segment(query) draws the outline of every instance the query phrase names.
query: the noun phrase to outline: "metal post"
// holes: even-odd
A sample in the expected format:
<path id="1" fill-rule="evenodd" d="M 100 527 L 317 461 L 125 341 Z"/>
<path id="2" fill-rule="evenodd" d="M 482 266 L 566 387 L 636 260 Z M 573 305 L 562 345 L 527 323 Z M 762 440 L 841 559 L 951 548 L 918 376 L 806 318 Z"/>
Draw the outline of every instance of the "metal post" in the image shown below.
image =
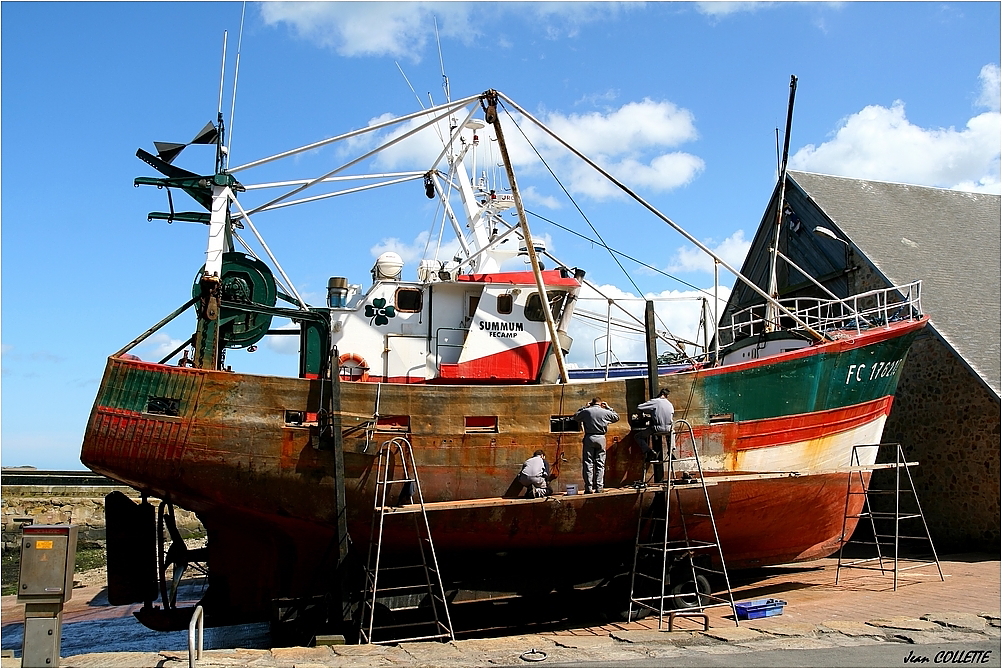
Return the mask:
<path id="1" fill-rule="evenodd" d="M 611 310 L 613 302 L 610 298 L 607 303 L 606 343 L 605 366 L 605 380 L 608 380 L 609 375 L 611 352 Z"/>
<path id="2" fill-rule="evenodd" d="M 657 397 L 658 392 L 658 360 L 656 342 L 655 320 L 654 305 L 653 301 L 647 300 L 645 308 L 645 322 L 646 348 L 648 367 L 648 382 L 649 398 Z"/>
<path id="3" fill-rule="evenodd" d="M 542 309 L 560 376 L 561 382 L 566 385 L 569 381 L 569 377 L 542 276 L 514 172 L 508 153 L 499 117 L 496 110 L 497 100 L 497 91 L 488 91 L 483 98 L 486 103 L 486 120 L 494 127 L 499 150 L 506 170 L 528 256 L 536 283 Z"/>
<path id="4" fill-rule="evenodd" d="M 720 334 L 719 327 L 719 298 L 718 294 L 719 284 L 719 267 L 720 263 L 715 258 L 714 263 L 714 323 L 715 333 L 714 337 L 715 347 L 715 362 L 718 366 L 720 362 L 719 356 L 720 348 L 719 336 Z"/>
<path id="5" fill-rule="evenodd" d="M 196 660 L 201 660 L 204 646 L 204 611 L 202 605 L 197 605 L 194 611 L 188 627 L 188 638 L 189 668 L 196 667 Z M 197 646 L 196 643 L 196 629 L 197 631 Z"/>

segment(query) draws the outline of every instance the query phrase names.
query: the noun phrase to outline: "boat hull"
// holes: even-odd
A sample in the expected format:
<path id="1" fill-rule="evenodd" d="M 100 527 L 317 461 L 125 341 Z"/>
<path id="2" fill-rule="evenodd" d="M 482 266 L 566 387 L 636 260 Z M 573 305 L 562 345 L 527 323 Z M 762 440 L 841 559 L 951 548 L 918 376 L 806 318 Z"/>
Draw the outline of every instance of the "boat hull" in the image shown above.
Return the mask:
<path id="1" fill-rule="evenodd" d="M 558 472 L 555 488 L 580 481 L 580 432 L 564 431 L 566 418 L 597 395 L 623 414 L 646 399 L 646 381 L 637 378 L 556 385 L 477 386 L 343 382 L 334 386 L 337 426 L 344 434 L 345 509 L 355 552 L 362 555 L 369 540 L 375 495 L 377 450 L 390 438 L 405 436 L 413 447 L 425 501 L 437 504 L 428 518 L 445 577 L 457 583 L 484 576 L 484 565 L 495 559 L 538 561 L 551 554 L 563 580 L 581 583 L 631 559 L 639 514 L 654 494 L 633 486 L 646 479 L 640 441 L 625 419 L 609 427 L 605 494 L 501 501 L 520 465 L 539 448 Z M 295 418 L 313 416 L 331 399 L 332 385 L 318 380 L 243 375 L 110 358 L 85 436 L 81 460 L 96 471 L 198 513 L 209 531 L 210 569 L 218 609 L 258 619 L 274 598 L 304 596 L 324 590 L 316 574 L 328 573 L 337 511 L 334 490 L 335 457 L 316 426 Z M 706 487 L 729 569 L 814 559 L 832 553 L 855 525 L 844 518 L 858 511 L 862 496 L 850 495 L 847 468 L 854 445 L 878 443 L 908 347 L 924 321 L 905 322 L 764 359 L 724 367 L 697 369 L 661 376 L 680 417 L 693 427 L 677 436 L 680 456 L 696 446 L 707 478 L 752 473 L 742 480 L 723 481 Z M 405 552 L 414 540 L 402 523 L 387 525 L 385 550 Z M 697 509 L 704 504 L 700 485 L 683 492 L 682 508 Z M 159 412 L 165 401 L 175 416 Z M 695 534 L 711 533 L 707 524 Z"/>

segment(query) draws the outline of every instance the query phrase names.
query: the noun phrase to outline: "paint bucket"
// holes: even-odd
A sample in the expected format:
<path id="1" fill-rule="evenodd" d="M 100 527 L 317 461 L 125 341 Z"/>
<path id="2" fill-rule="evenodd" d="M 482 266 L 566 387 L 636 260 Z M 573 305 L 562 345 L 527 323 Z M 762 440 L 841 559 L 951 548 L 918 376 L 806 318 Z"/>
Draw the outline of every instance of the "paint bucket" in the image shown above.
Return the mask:
<path id="1" fill-rule="evenodd" d="M 578 490 L 577 484 L 566 484 L 566 495 L 576 495 Z"/>

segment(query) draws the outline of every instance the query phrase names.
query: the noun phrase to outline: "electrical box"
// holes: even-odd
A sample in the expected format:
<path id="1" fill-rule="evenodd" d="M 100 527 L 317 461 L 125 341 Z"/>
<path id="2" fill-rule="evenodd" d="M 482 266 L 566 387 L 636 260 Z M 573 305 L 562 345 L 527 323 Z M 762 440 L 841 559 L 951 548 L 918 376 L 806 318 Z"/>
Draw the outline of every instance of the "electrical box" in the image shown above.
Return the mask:
<path id="1" fill-rule="evenodd" d="M 71 599 L 72 591 L 78 528 L 74 525 L 28 525 L 23 528 L 18 597 L 19 602 L 58 603 Z"/>

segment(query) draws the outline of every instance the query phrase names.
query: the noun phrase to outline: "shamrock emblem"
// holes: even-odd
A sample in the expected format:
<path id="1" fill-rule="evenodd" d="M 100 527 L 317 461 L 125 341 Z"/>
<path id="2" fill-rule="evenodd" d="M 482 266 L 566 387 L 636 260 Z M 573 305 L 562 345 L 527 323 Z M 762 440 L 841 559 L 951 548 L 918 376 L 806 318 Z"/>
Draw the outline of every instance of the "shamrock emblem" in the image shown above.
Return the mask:
<path id="1" fill-rule="evenodd" d="M 393 306 L 387 306 L 385 298 L 374 298 L 372 305 L 366 305 L 365 312 L 366 317 L 370 318 L 370 325 L 374 322 L 376 326 L 388 324 L 388 319 L 395 316 L 395 310 Z"/>

